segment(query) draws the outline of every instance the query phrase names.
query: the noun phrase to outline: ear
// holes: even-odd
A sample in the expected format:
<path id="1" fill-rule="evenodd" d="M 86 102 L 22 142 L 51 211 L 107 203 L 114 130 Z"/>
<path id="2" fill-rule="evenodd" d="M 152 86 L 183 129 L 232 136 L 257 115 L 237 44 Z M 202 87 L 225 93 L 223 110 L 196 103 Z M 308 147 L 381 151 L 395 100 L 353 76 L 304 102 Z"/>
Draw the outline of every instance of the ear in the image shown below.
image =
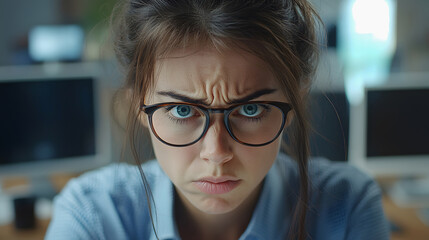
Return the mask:
<path id="1" fill-rule="evenodd" d="M 142 124 L 145 128 L 149 128 L 149 122 L 147 114 L 142 111 L 139 114 L 139 119 Z M 140 112 L 140 109 L 139 110 Z"/>
<path id="2" fill-rule="evenodd" d="M 288 127 L 292 122 L 295 116 L 295 112 L 292 110 L 288 112 L 287 117 L 285 123 L 285 127 Z"/>

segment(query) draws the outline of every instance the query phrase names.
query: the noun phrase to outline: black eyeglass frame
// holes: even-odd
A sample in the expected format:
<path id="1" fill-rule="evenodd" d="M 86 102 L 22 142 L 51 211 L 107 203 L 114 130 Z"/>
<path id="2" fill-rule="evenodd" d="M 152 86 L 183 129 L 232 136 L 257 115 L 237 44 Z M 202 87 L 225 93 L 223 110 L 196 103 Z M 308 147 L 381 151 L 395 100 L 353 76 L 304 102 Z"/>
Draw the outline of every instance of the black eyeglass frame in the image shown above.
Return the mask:
<path id="1" fill-rule="evenodd" d="M 161 103 L 150 105 L 146 105 L 142 104 L 140 107 L 140 110 L 147 114 L 149 119 L 149 124 L 152 131 L 156 138 L 165 144 L 170 146 L 177 147 L 184 147 L 189 146 L 197 142 L 207 133 L 210 123 L 210 113 L 224 113 L 224 124 L 230 136 L 237 142 L 247 146 L 258 147 L 267 145 L 271 143 L 277 139 L 281 133 L 284 127 L 288 113 L 293 109 L 289 103 L 274 101 L 252 101 L 243 103 L 235 104 L 226 108 L 210 108 L 197 104 L 190 103 L 184 102 L 169 102 Z M 242 141 L 236 138 L 233 133 L 228 119 L 233 109 L 243 105 L 247 105 L 250 104 L 262 104 L 271 105 L 279 108 L 282 112 L 283 117 L 281 126 L 276 136 L 271 140 L 265 143 L 259 144 L 250 144 Z M 193 141 L 189 143 L 185 144 L 175 144 L 169 143 L 164 140 L 158 135 L 154 129 L 153 124 L 152 116 L 155 111 L 162 107 L 168 106 L 170 105 L 186 105 L 196 107 L 200 109 L 204 114 L 207 120 L 205 124 L 204 129 L 200 137 Z"/>

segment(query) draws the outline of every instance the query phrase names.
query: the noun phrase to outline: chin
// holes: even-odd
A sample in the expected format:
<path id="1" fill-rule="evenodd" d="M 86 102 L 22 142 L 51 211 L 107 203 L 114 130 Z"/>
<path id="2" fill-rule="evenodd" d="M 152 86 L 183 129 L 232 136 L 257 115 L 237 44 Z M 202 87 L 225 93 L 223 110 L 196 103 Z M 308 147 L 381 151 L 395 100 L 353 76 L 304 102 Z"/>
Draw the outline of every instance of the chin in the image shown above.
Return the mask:
<path id="1" fill-rule="evenodd" d="M 196 207 L 202 212 L 206 213 L 207 214 L 226 214 L 233 211 L 234 210 L 238 207 L 238 204 L 235 204 L 225 199 L 218 197 L 214 197 L 212 198 L 203 200 L 202 202 L 198 203 L 198 205 L 193 205 Z"/>

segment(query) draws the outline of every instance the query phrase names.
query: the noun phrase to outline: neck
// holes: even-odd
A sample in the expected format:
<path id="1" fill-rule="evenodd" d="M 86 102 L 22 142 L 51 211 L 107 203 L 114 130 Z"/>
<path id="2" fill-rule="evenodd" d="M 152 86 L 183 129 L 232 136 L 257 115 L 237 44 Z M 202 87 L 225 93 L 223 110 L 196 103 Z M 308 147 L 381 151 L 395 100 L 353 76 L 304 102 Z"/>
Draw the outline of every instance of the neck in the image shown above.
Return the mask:
<path id="1" fill-rule="evenodd" d="M 235 209 L 227 213 L 221 214 L 210 214 L 203 212 L 196 208 L 182 196 L 176 192 L 175 203 L 175 218 L 181 238 L 185 240 L 194 239 L 238 239 L 246 229 L 250 221 L 258 200 L 262 186 L 260 183 L 260 186 L 242 203 Z"/>

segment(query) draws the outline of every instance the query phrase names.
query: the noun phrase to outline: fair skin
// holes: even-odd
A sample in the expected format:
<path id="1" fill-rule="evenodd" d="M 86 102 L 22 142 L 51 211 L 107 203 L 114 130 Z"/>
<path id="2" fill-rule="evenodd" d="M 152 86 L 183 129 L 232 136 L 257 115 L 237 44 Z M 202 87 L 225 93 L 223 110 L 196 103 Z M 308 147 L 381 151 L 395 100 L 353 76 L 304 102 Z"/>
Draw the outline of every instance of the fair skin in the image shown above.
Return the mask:
<path id="1" fill-rule="evenodd" d="M 223 114 L 212 114 L 212 119 L 208 131 L 201 140 L 192 145 L 184 147 L 174 147 L 163 144 L 151 132 L 151 136 L 155 154 L 161 167 L 174 184 L 177 195 L 175 206 L 175 215 L 179 231 L 183 239 L 238 239 L 248 225 L 259 196 L 263 180 L 274 162 L 280 148 L 281 138 L 277 138 L 274 142 L 262 147 L 253 147 L 242 145 L 231 138 L 226 129 L 223 122 Z M 144 99 L 147 105 L 166 102 L 183 102 L 183 96 L 189 99 L 202 101 L 210 107 L 227 107 L 235 100 L 248 97 L 252 94 L 250 101 L 276 101 L 287 102 L 268 66 L 260 59 L 246 52 L 227 50 L 221 52 L 211 47 L 196 49 L 184 49 L 172 52 L 165 58 L 160 59 L 157 64 L 157 74 L 155 86 L 150 98 Z M 216 194 L 210 194 L 203 192 L 195 186 L 195 182 L 204 177 L 211 177 L 215 178 L 226 177 L 234 179 L 237 185 L 234 189 L 226 193 Z M 253 95 L 258 91 L 267 89 L 260 94 Z"/>

